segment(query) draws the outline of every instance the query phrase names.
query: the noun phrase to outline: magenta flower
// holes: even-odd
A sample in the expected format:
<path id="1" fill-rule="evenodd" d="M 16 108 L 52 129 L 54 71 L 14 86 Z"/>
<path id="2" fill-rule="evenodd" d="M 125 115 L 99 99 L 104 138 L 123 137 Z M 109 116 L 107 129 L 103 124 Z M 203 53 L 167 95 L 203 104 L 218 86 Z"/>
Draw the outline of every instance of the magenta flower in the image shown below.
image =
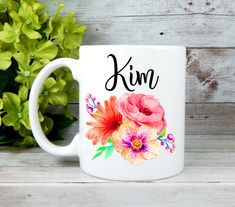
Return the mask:
<path id="1" fill-rule="evenodd" d="M 166 128 L 165 113 L 163 107 L 161 106 L 159 101 L 155 97 L 151 95 L 137 94 L 131 93 L 133 94 L 124 93 L 118 100 L 116 105 L 117 105 L 118 110 L 122 113 L 124 121 L 126 120 L 130 120 L 134 122 L 137 126 L 146 125 L 153 127 L 157 130 L 157 134 L 159 135 Z"/>

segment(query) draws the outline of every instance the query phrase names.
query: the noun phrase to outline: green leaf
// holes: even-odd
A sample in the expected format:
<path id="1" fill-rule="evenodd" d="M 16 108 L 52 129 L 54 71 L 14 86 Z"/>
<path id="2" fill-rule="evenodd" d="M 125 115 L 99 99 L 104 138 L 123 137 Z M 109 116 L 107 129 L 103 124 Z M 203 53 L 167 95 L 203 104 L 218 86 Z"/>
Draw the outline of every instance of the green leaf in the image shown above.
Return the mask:
<path id="1" fill-rule="evenodd" d="M 24 137 L 29 136 L 32 134 L 31 130 L 29 130 L 25 127 L 22 125 L 21 126 L 18 132 L 20 136 Z"/>
<path id="2" fill-rule="evenodd" d="M 22 102 L 25 102 L 28 98 L 28 88 L 26 86 L 22 85 L 21 85 L 19 89 L 18 96 Z"/>
<path id="3" fill-rule="evenodd" d="M 19 24 L 11 26 L 7 23 L 5 23 L 3 29 L 4 30 L 0 32 L 0 40 L 2 40 L 4 42 L 8 43 L 12 43 L 14 41 L 19 42 L 19 38 L 21 25 Z"/>
<path id="4" fill-rule="evenodd" d="M 29 136 L 24 137 L 22 140 L 17 140 L 17 145 L 21 147 L 22 148 L 27 148 L 32 147 L 36 145 L 36 142 L 33 137 Z"/>
<path id="5" fill-rule="evenodd" d="M 70 12 L 68 16 L 59 16 L 57 11 L 57 14 L 50 18 L 48 26 L 45 32 L 48 32 L 52 38 L 54 38 L 61 48 L 66 49 L 76 49 L 80 46 L 82 42 L 83 36 L 86 30 L 86 26 L 78 24 L 75 18 L 74 17 L 74 13 Z M 57 10 L 60 10 L 60 6 L 59 9 Z"/>
<path id="6" fill-rule="evenodd" d="M 43 131 L 45 134 L 46 135 L 50 134 L 49 133 L 52 129 L 54 124 L 53 119 L 52 119 L 48 117 L 44 116 L 44 120 L 45 121 L 41 122 L 41 126 L 43 130 Z"/>
<path id="7" fill-rule="evenodd" d="M 49 103 L 53 105 L 59 105 L 66 106 L 68 103 L 68 97 L 66 93 L 61 92 L 59 93 L 53 94 L 49 96 Z"/>
<path id="8" fill-rule="evenodd" d="M 45 82 L 41 93 L 39 98 L 41 106 L 47 106 L 49 102 L 52 105 L 61 105 L 66 106 L 68 103 L 68 95 L 64 92 L 62 92 L 62 91 L 66 85 L 66 83 L 65 81 L 61 79 L 57 81 L 54 78 L 50 77 L 45 81 Z"/>
<path id="9" fill-rule="evenodd" d="M 1 0 L 0 3 L 0 13 L 6 12 L 7 8 L 7 0 Z"/>
<path id="10" fill-rule="evenodd" d="M 13 143 L 14 143 L 14 138 L 9 139 L 7 136 L 3 135 L 4 136 L 0 136 L 0 146 L 9 145 Z"/>
<path id="11" fill-rule="evenodd" d="M 14 130 L 19 130 L 20 128 L 20 122 L 18 121 L 19 117 L 18 118 L 17 113 L 11 112 L 9 113 L 7 113 L 2 119 L 3 124 L 6 126 L 13 126 L 14 128 Z"/>
<path id="12" fill-rule="evenodd" d="M 3 107 L 3 102 L 1 98 L 0 101 L 0 111 Z"/>
<path id="13" fill-rule="evenodd" d="M 73 119 L 74 118 L 72 113 L 71 110 L 70 110 L 68 105 L 64 107 L 64 113 L 66 117 L 66 118 Z"/>
<path id="14" fill-rule="evenodd" d="M 23 0 L 25 1 L 21 1 L 21 4 L 19 9 L 18 14 L 21 18 L 21 19 L 24 23 L 25 24 L 29 25 L 31 28 L 36 29 L 40 29 L 41 25 L 40 26 L 39 19 L 37 13 L 37 7 L 35 8 L 36 10 L 33 9 L 33 4 L 35 3 L 31 1 L 27 1 Z"/>
<path id="15" fill-rule="evenodd" d="M 11 60 L 12 54 L 9 52 L 1 52 L 0 55 L 0 69 L 3 70 L 4 70 L 8 69 L 11 64 Z"/>
<path id="16" fill-rule="evenodd" d="M 15 53 L 14 57 L 17 61 L 19 65 L 19 68 L 18 75 L 15 79 L 16 82 L 23 84 L 27 87 L 30 88 L 35 78 L 39 72 L 49 61 L 44 59 L 36 60 L 34 60 L 30 65 L 30 59 L 28 55 L 21 52 L 16 54 Z"/>
<path id="17" fill-rule="evenodd" d="M 109 138 L 107 141 L 108 143 L 112 143 L 112 138 Z"/>
<path id="18" fill-rule="evenodd" d="M 50 88 L 54 85 L 56 85 L 56 80 L 54 78 L 50 77 L 49 78 L 48 77 L 44 83 L 44 90 L 50 90 Z"/>
<path id="19" fill-rule="evenodd" d="M 19 69 L 28 70 L 30 69 L 29 65 L 30 61 L 30 59 L 28 55 L 24 53 L 20 53 L 22 52 L 14 54 L 14 57 L 16 61 L 17 61 L 19 65 Z"/>
<path id="20" fill-rule="evenodd" d="M 79 54 L 77 49 L 73 49 L 59 48 L 57 55 L 57 58 L 64 57 L 69 57 L 77 59 L 79 58 Z"/>
<path id="21" fill-rule="evenodd" d="M 4 104 L 3 103 L 3 108 L 6 112 L 11 113 L 16 113 L 20 112 L 20 100 L 18 96 L 16 94 L 8 92 L 5 92 L 2 99 Z"/>
<path id="22" fill-rule="evenodd" d="M 108 147 L 105 153 L 105 159 L 109 158 L 112 154 L 114 150 L 114 146 L 112 145 Z"/>
<path id="23" fill-rule="evenodd" d="M 107 149 L 107 146 L 103 146 L 99 147 L 96 151 L 103 151 Z"/>
<path id="24" fill-rule="evenodd" d="M 37 2 L 33 2 L 32 6 L 33 10 L 33 11 L 38 12 L 39 12 L 46 8 L 46 5 L 43 3 Z"/>
<path id="25" fill-rule="evenodd" d="M 54 25 L 54 21 L 57 22 L 58 22 L 57 17 L 58 19 L 58 15 L 60 11 L 64 6 L 64 5 L 63 3 L 59 3 L 55 12 L 53 16 L 52 15 L 48 23 L 48 26 L 45 30 L 46 33 L 50 34 L 53 30 L 54 28 L 53 29 Z"/>
<path id="26" fill-rule="evenodd" d="M 96 153 L 92 159 L 93 160 L 101 155 L 103 151 L 99 151 L 101 152 Z"/>
<path id="27" fill-rule="evenodd" d="M 58 49 L 56 45 L 54 44 L 49 40 L 44 40 L 40 41 L 36 46 L 35 51 L 35 57 L 47 59 L 51 60 L 51 59 L 55 58 L 56 54 L 57 56 Z"/>
<path id="28" fill-rule="evenodd" d="M 41 38 L 40 32 L 39 34 L 37 31 L 36 31 L 31 27 L 27 24 L 23 24 L 22 28 L 22 32 L 30 39 L 36 39 Z"/>
<path id="29" fill-rule="evenodd" d="M 164 137 L 166 133 L 166 127 L 161 133 L 161 137 Z"/>
<path id="30" fill-rule="evenodd" d="M 21 108 L 22 114 L 21 112 L 22 116 L 20 119 L 20 123 L 24 125 L 29 131 L 31 128 L 29 120 L 29 113 L 28 106 L 29 108 L 28 103 L 28 101 L 24 103 Z"/>

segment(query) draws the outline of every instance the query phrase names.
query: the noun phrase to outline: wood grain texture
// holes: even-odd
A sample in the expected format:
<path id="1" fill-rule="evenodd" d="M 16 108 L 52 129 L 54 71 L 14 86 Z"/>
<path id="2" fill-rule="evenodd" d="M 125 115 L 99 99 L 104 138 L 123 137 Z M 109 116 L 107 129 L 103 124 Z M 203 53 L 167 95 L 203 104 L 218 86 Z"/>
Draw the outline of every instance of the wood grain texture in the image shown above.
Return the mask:
<path id="1" fill-rule="evenodd" d="M 110 1 L 106 0 L 101 2 L 93 0 L 91 1 L 82 0 L 78 1 L 73 0 L 66 2 L 66 8 L 63 12 L 66 13 L 70 10 L 73 10 L 80 21 L 88 25 L 88 31 L 85 37 L 85 44 L 168 44 L 185 45 L 188 47 L 235 47 L 235 39 L 233 36 L 235 29 L 235 5 L 232 0 L 220 1 L 219 0 L 213 1 L 199 0 L 201 1 L 188 1 L 184 0 L 172 1 L 158 1 L 150 0 L 137 2 L 133 0 L 129 1 L 118 1 L 114 0 Z M 49 1 L 45 0 L 50 7 L 51 12 L 55 9 L 55 6 L 58 1 Z"/>
<path id="2" fill-rule="evenodd" d="M 235 135 L 235 103 L 186 103 L 185 128 L 185 132 L 187 135 L 196 134 L 202 135 L 202 134 L 206 135 L 210 134 L 219 135 Z M 70 137 L 74 136 L 77 132 L 77 127 L 78 123 L 73 124 L 75 125 L 65 131 L 66 136 Z M 79 115 L 79 111 L 78 113 L 79 108 L 78 104 L 70 104 L 70 109 L 77 118 Z"/>
<path id="3" fill-rule="evenodd" d="M 186 134 L 230 134 L 235 136 L 235 104 L 233 103 L 219 103 L 221 104 L 216 103 L 210 104 L 211 103 L 203 104 L 197 103 L 193 104 L 187 104 L 186 107 Z"/>
<path id="4" fill-rule="evenodd" d="M 189 102 L 235 102 L 235 49 L 188 49 L 187 52 L 187 66 L 186 89 L 186 101 Z"/>
<path id="5" fill-rule="evenodd" d="M 53 206 L 62 207 L 66 206 L 77 207 L 81 206 L 92 207 L 96 206 L 105 207 L 115 206 L 116 207 L 127 207 L 132 206 L 143 207 L 145 206 L 154 207 L 159 204 L 164 207 L 173 207 L 177 206 L 186 207 L 190 206 L 193 207 L 203 206 L 212 207 L 218 206 L 223 207 L 228 207 L 226 206 L 235 207 L 234 202 L 231 202 L 231 198 L 234 194 L 235 188 L 235 184 L 188 184 L 164 184 L 142 183 L 105 183 L 101 184 L 58 184 L 50 185 L 46 184 L 37 186 L 24 184 L 25 185 L 0 185 L 0 199 L 4 201 L 4 206 L 14 206 L 17 202 L 17 207 L 34 206 L 34 207 L 41 206 Z"/>
<path id="6" fill-rule="evenodd" d="M 17 148 L 1 147 L 0 160 L 0 185 L 3 183 L 56 183 L 99 183 L 103 182 L 108 183 L 113 181 L 103 180 L 87 175 L 80 170 L 79 165 L 78 158 L 65 159 L 50 155 L 43 151 L 39 148 L 35 148 L 27 150 L 21 150 Z M 163 180 L 151 181 L 155 183 L 235 183 L 235 146 L 234 137 L 231 135 L 224 136 L 220 135 L 187 135 L 186 138 L 185 169 L 183 173 L 171 178 Z"/>
<path id="7" fill-rule="evenodd" d="M 123 0 L 103 0 L 102 3 L 98 2 L 95 0 L 85 1 L 87 0 L 71 0 L 66 2 L 64 9 L 62 11 L 63 14 L 65 14 L 71 10 L 73 10 L 79 17 L 88 19 L 91 18 L 95 19 L 98 18 L 103 18 L 117 16 L 133 16 L 140 15 L 138 16 L 155 15 L 180 15 L 197 14 L 220 15 L 235 15 L 235 4 L 233 0 L 222 0 L 224 1 L 216 0 L 211 1 L 203 0 L 176 0 L 167 0 L 169 1 L 161 0 L 143 0 L 139 1 L 131 0 L 127 1 Z M 51 13 L 55 10 L 58 0 L 43 0 L 50 8 Z"/>

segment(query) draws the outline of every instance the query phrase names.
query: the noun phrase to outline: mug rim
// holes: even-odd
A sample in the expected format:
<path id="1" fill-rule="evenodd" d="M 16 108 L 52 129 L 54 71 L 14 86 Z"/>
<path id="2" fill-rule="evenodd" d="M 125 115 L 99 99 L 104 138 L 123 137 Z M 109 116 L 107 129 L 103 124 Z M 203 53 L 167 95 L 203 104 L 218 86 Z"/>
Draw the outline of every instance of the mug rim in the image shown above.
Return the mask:
<path id="1" fill-rule="evenodd" d="M 110 44 L 110 45 L 108 44 L 106 45 L 82 45 L 79 47 L 128 47 L 126 48 L 130 47 L 129 48 L 133 47 L 142 48 L 140 47 L 153 48 L 158 48 L 162 49 L 160 48 L 164 49 L 162 48 L 177 49 L 186 49 L 186 46 L 180 45 L 130 45 L 132 44 L 128 45 L 121 44 L 121 45 L 116 44 L 118 45 L 112 44 L 114 45 Z"/>

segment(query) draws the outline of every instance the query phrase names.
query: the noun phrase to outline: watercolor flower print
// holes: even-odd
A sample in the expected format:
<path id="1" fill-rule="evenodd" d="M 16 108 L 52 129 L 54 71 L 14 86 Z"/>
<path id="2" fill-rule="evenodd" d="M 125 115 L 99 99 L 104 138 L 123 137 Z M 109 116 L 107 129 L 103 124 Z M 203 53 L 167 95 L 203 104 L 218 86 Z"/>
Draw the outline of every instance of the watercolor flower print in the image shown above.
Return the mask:
<path id="1" fill-rule="evenodd" d="M 93 159 L 95 159 L 103 154 L 106 159 L 110 157 L 115 150 L 118 153 L 131 164 L 139 164 L 144 162 L 144 161 L 153 159 L 159 156 L 159 147 L 161 146 L 171 153 L 175 151 L 176 146 L 173 134 L 166 135 L 166 128 L 167 124 L 165 118 L 165 112 L 159 101 L 156 97 L 149 95 L 130 93 L 126 93 L 118 98 L 115 96 L 111 96 L 109 100 L 105 100 L 103 106 L 97 101 L 95 97 L 90 94 L 87 95 L 86 102 L 86 108 L 92 119 L 92 121 L 88 121 L 87 124 L 90 128 L 86 134 L 86 137 L 92 141 L 93 145 L 102 144 L 97 149 Z"/>

